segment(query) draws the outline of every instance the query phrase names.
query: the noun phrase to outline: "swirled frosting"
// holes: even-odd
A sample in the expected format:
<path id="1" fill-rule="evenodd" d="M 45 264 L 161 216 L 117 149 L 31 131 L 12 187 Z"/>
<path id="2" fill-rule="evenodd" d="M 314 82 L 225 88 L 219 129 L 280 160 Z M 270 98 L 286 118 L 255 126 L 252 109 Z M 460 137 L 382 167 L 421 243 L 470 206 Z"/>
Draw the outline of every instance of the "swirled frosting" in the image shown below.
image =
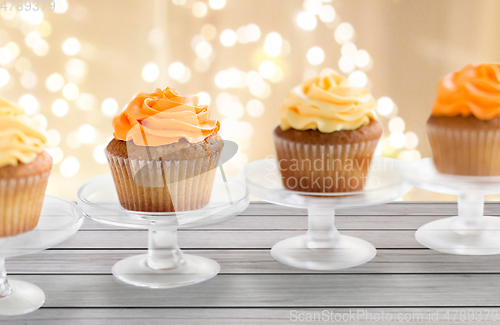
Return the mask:
<path id="1" fill-rule="evenodd" d="M 364 125 L 369 124 L 371 119 L 374 119 L 374 109 L 377 103 L 368 90 L 350 86 L 348 80 L 338 74 L 332 70 L 326 68 L 319 76 L 306 81 L 302 85 L 298 86 L 291 91 L 279 111 L 280 125 L 281 129 L 285 131 L 291 128 L 298 130 L 308 130 L 306 129 L 318 130 L 324 133 L 331 133 L 335 131 L 346 130 L 354 130 Z"/>
<path id="2" fill-rule="evenodd" d="M 24 110 L 9 102 L 0 98 L 0 167 L 11 165 L 16 166 L 20 163 L 30 163 L 35 160 L 38 154 L 41 153 L 47 140 L 46 136 L 42 130 L 38 127 L 38 123 L 33 119 L 25 114 Z"/>
<path id="3" fill-rule="evenodd" d="M 469 64 L 461 70 L 447 76 L 441 80 L 437 87 L 437 94 L 435 103 L 432 110 L 432 115 L 437 116 L 456 116 L 461 115 L 465 117 L 472 115 L 481 120 L 489 120 L 500 115 L 500 64 Z"/>
<path id="4" fill-rule="evenodd" d="M 127 141 L 133 140 L 134 144 L 140 146 L 157 146 L 170 144 L 178 142 L 182 138 L 191 143 L 198 143 L 219 130 L 221 124 L 216 120 L 210 120 L 210 112 L 207 105 L 198 105 L 198 97 L 184 97 L 178 94 L 175 89 L 167 87 L 164 91 L 158 88 L 152 93 L 141 92 L 133 98 L 124 111 L 113 119 L 114 135 L 117 140 Z"/>

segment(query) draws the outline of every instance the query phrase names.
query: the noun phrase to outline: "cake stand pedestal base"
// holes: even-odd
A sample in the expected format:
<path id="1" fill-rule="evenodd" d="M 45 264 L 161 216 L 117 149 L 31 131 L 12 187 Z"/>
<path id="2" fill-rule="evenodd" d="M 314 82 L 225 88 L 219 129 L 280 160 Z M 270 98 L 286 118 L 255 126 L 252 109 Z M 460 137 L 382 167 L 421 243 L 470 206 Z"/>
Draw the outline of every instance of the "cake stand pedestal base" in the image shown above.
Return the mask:
<path id="1" fill-rule="evenodd" d="M 6 281 L 1 285 L 2 291 L 0 294 L 0 315 L 4 315 L 9 316 L 27 314 L 40 308 L 45 303 L 45 294 L 38 286 L 22 281 L 12 280 Z"/>

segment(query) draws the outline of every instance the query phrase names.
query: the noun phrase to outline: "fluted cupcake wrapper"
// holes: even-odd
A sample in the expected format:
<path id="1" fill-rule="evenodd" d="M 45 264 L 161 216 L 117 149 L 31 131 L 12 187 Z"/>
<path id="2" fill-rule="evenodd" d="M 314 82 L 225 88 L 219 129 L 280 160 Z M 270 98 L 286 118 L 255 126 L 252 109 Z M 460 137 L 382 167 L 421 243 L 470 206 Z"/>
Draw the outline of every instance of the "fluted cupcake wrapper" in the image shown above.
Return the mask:
<path id="1" fill-rule="evenodd" d="M 278 161 L 282 177 L 283 185 L 290 190 L 309 192 L 348 192 L 361 190 L 364 185 L 373 154 L 378 143 L 378 139 L 362 142 L 346 144 L 329 145 L 321 144 L 308 144 L 291 141 L 282 138 L 274 137 Z"/>
<path id="2" fill-rule="evenodd" d="M 455 128 L 448 128 L 440 126 L 428 125 L 426 130 L 431 147 L 435 166 L 440 173 L 457 175 L 472 176 L 500 176 L 500 130 L 466 130 Z"/>
<path id="3" fill-rule="evenodd" d="M 128 210 L 150 212 L 169 212 L 193 210 L 199 209 L 207 205 L 210 199 L 214 180 L 221 152 L 215 152 L 209 157 L 186 160 L 145 160 L 124 158 L 111 154 L 106 150 L 106 154 L 121 205 Z"/>
<path id="4" fill-rule="evenodd" d="M 45 173 L 27 177 L 0 179 L 0 237 L 11 236 L 30 231 L 36 227 L 38 223 L 43 203 L 45 191 L 47 186 L 50 171 Z"/>

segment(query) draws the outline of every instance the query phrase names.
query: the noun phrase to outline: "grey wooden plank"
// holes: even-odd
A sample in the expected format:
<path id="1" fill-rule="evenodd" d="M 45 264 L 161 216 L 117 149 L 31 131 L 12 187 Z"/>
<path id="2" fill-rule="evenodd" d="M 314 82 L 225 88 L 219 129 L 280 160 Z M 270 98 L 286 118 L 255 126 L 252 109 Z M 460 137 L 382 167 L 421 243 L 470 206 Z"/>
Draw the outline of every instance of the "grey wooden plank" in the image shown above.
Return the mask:
<path id="1" fill-rule="evenodd" d="M 304 234 L 306 232 L 301 230 L 297 231 L 285 230 L 256 231 L 246 230 L 237 231 L 227 230 L 188 230 L 178 233 L 178 241 L 181 248 L 199 249 L 200 248 L 216 248 L 220 249 L 233 248 L 242 248 L 246 249 L 259 248 L 270 248 L 276 243 L 284 239 Z M 78 232 L 71 238 L 55 247 L 61 249 L 118 249 L 145 248 L 147 245 L 147 231 L 143 230 L 135 230 L 124 232 L 104 230 L 102 231 L 82 231 Z M 378 248 L 423 248 L 414 237 L 414 231 L 394 230 L 368 230 L 364 231 L 354 230 L 344 230 L 343 234 L 361 238 L 370 242 Z"/>
<path id="2" fill-rule="evenodd" d="M 464 275 L 367 275 L 320 274 L 316 275 L 220 275 L 208 281 L 196 285 L 166 290 L 154 290 L 131 286 L 121 283 L 111 275 L 17 275 L 10 278 L 31 282 L 41 287 L 45 292 L 47 298 L 45 306 L 54 308 L 77 307 L 105 308 L 110 307 L 182 307 L 191 308 L 216 307 L 220 308 L 241 307 L 286 307 L 290 308 L 309 307 L 405 307 L 500 307 L 500 275 L 482 274 Z"/>
<path id="3" fill-rule="evenodd" d="M 308 221 L 306 216 L 238 216 L 230 220 L 217 224 L 195 228 L 198 230 L 239 230 L 243 229 L 254 230 L 306 230 Z M 335 221 L 338 229 L 400 229 L 415 230 L 426 223 L 443 218 L 443 216 L 336 216 Z M 116 231 L 131 230 L 131 228 L 122 228 L 104 224 L 86 218 L 81 230 L 85 231 L 90 230 L 112 230 Z"/>
<path id="4" fill-rule="evenodd" d="M 51 308 L 42 309 L 30 314 L 0 319 L 0 323 L 14 322 L 18 323 L 29 322 L 29 324 L 46 325 L 65 325 L 69 323 L 76 325 L 135 325 L 139 323 L 151 325 L 177 324 L 188 325 L 197 325 L 201 324 L 214 325 L 255 324 L 287 324 L 294 323 L 307 324 L 330 323 L 340 324 L 375 323 L 379 325 L 397 324 L 395 320 L 407 318 L 409 323 L 427 323 L 436 325 L 449 324 L 455 323 L 466 324 L 498 324 L 500 312 L 500 308 L 361 308 L 348 309 L 344 308 L 311 308 L 287 309 L 281 308 L 241 309 L 236 308 L 228 309 L 194 309 L 190 308 L 182 309 L 173 308 L 165 309 L 146 308 L 142 309 L 104 309 L 86 308 L 82 309 L 74 308 L 63 309 Z M 462 311 L 473 313 L 464 321 L 460 321 Z M 300 321 L 299 316 L 303 319 L 310 318 L 314 321 Z"/>
<path id="5" fill-rule="evenodd" d="M 461 256 L 441 253 L 431 250 L 382 250 L 377 251 L 377 256 L 370 262 L 354 268 L 323 273 L 337 273 L 364 274 L 368 273 L 389 274 L 414 273 L 422 274 L 435 273 L 467 273 L 471 274 L 488 273 L 500 273 L 500 255 L 488 256 Z M 120 260 L 133 255 L 146 253 L 145 250 L 50 250 L 36 254 L 7 259 L 7 269 L 10 274 L 110 274 L 112 266 Z M 289 267 L 274 260 L 268 250 L 185 250 L 185 253 L 204 256 L 218 261 L 221 266 L 221 274 L 275 274 L 318 273 L 313 271 L 301 270 Z"/>

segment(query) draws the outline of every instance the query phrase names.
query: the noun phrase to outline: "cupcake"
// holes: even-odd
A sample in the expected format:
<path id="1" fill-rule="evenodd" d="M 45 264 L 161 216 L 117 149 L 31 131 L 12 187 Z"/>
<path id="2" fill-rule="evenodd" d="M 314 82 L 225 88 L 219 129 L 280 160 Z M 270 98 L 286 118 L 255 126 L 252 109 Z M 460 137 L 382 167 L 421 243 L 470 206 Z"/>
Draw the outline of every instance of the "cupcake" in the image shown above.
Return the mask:
<path id="1" fill-rule="evenodd" d="M 435 166 L 439 173 L 469 176 L 500 176 L 500 64 L 469 64 L 461 70 L 447 76 L 438 83 L 436 100 L 432 109 L 432 113 L 426 124 L 426 129 L 432 152 Z"/>
<path id="2" fill-rule="evenodd" d="M 0 99 L 0 237 L 11 236 L 32 230 L 37 226 L 41 211 L 45 192 L 52 165 L 52 157 L 43 150 L 47 139 L 43 132 L 39 128 L 37 122 L 25 114 L 23 110 L 8 101 Z"/>
<path id="3" fill-rule="evenodd" d="M 106 148 L 106 154 L 121 205 L 127 210 L 149 212 L 170 212 L 200 209 L 209 203 L 216 170 L 224 143 L 218 133 L 220 122 L 210 119 L 210 111 L 207 105 L 198 105 L 198 97 L 184 97 L 178 94 L 175 89 L 166 87 L 165 91 L 158 88 L 152 93 L 140 93 L 133 98 L 124 111 L 113 119 L 114 137 Z"/>
<path id="4" fill-rule="evenodd" d="M 383 131 L 382 125 L 375 120 L 374 109 L 377 103 L 368 90 L 350 86 L 347 80 L 332 70 L 326 69 L 317 77 L 308 80 L 291 91 L 279 111 L 280 124 L 274 129 L 273 136 L 283 183 L 288 190 L 308 192 L 348 192 L 361 190 L 365 184 L 369 166 L 374 152 Z"/>

